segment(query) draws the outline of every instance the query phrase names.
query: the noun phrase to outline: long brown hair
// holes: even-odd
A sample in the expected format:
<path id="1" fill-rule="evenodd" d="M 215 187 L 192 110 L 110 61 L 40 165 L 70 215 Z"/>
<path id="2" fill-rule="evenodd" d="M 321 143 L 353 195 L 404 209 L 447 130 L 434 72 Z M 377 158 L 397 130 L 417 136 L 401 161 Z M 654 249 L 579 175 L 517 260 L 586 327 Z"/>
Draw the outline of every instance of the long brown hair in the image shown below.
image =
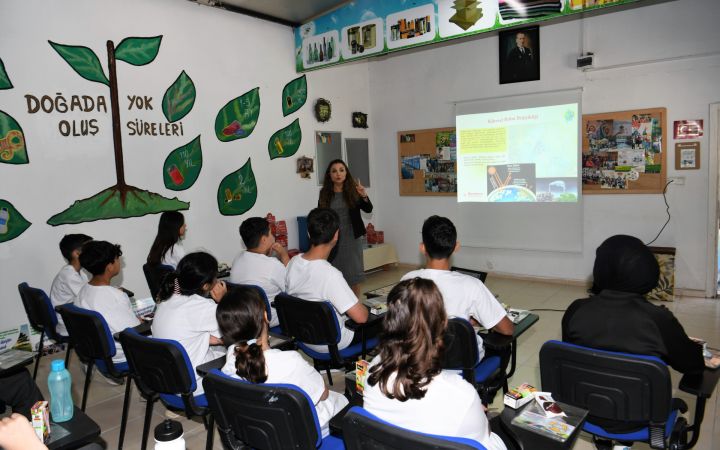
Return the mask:
<path id="1" fill-rule="evenodd" d="M 236 371 L 237 375 L 253 383 L 264 383 L 267 379 L 266 363 L 262 347 L 260 342 L 248 342 L 259 338 L 263 331 L 266 324 L 264 313 L 266 311 L 264 302 L 255 288 L 243 286 L 233 286 L 217 306 L 216 315 L 219 330 L 225 343 L 234 345 L 234 353 L 236 360 Z"/>
<path id="2" fill-rule="evenodd" d="M 380 363 L 371 368 L 368 382 L 372 386 L 378 383 L 381 391 L 387 398 L 403 401 L 423 398 L 426 392 L 425 388 L 441 370 L 441 360 L 444 349 L 443 337 L 447 324 L 447 317 L 441 293 L 433 281 L 419 278 L 415 278 L 398 283 L 388 295 L 388 310 L 383 322 L 383 332 L 379 349 Z M 396 374 L 391 386 L 388 386 L 392 375 Z"/>
<path id="3" fill-rule="evenodd" d="M 345 162 L 340 159 L 335 159 L 329 163 L 325 172 L 323 186 L 320 192 L 318 204 L 318 207 L 325 208 L 329 208 L 334 194 L 333 183 L 330 175 L 332 166 L 336 164 L 342 164 L 346 172 L 346 178 L 343 184 L 343 189 L 342 191 L 345 202 L 349 208 L 354 207 L 359 201 L 360 197 L 356 188 L 356 182 Z"/>

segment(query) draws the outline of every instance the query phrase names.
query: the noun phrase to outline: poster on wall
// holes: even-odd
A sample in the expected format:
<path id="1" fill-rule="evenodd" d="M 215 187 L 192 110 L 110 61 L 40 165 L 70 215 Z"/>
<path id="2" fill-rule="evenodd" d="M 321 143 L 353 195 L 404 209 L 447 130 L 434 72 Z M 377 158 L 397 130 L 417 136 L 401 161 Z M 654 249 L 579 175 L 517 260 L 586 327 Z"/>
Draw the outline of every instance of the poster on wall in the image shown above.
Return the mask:
<path id="1" fill-rule="evenodd" d="M 307 99 L 307 83 L 306 76 L 304 75 L 291 81 L 284 86 L 282 93 L 282 103 L 283 117 L 284 117 L 296 111 L 304 105 Z"/>
<path id="2" fill-rule="evenodd" d="M 178 191 L 190 188 L 198 178 L 201 171 L 203 162 L 200 135 L 187 144 L 177 148 L 170 153 L 163 164 L 163 180 L 166 188 L 172 190 Z"/>
<path id="3" fill-rule="evenodd" d="M 218 139 L 222 142 L 228 142 L 248 137 L 253 132 L 258 120 L 260 112 L 260 106 L 259 87 L 257 87 L 230 101 L 223 106 L 218 113 L 215 120 L 215 132 Z"/>
<path id="4" fill-rule="evenodd" d="M 254 205 L 257 199 L 257 186 L 255 176 L 251 164 L 251 160 L 249 157 L 247 161 L 240 169 L 229 174 L 223 178 L 219 185 L 217 193 L 217 203 L 219 211 L 222 215 L 233 216 L 243 214 L 251 209 Z"/>
<path id="5" fill-rule="evenodd" d="M 118 85 L 116 62 L 121 61 L 134 66 L 143 66 L 153 62 L 159 52 L 162 36 L 153 37 L 130 37 L 123 39 L 116 47 L 113 41 L 106 42 L 108 75 L 106 75 L 100 60 L 93 50 L 87 47 L 57 43 L 48 40 L 50 45 L 65 62 L 79 75 L 84 79 L 106 85 L 110 92 L 110 99 L 116 180 L 115 184 L 90 197 L 75 201 L 70 207 L 48 219 L 47 223 L 54 226 L 115 218 L 126 218 L 167 211 L 189 209 L 189 203 L 181 201 L 176 198 L 166 198 L 158 194 L 127 184 L 125 178 Z M 152 109 L 151 99 L 146 96 L 129 96 L 131 103 L 130 107 Z M 172 111 L 171 115 L 177 118 L 177 111 Z M 194 103 L 194 87 L 191 96 Z M 174 90 L 172 86 L 168 91 Z"/>
<path id="6" fill-rule="evenodd" d="M 11 240 L 19 236 L 30 227 L 31 223 L 25 219 L 21 213 L 8 201 L 0 198 L 0 243 Z"/>
<path id="7" fill-rule="evenodd" d="M 193 108 L 196 97 L 196 90 L 192 80 L 184 70 L 166 91 L 163 97 L 162 106 L 162 111 L 168 122 L 175 122 L 186 116 Z"/>
<path id="8" fill-rule="evenodd" d="M 381 2 L 373 0 L 354 0 L 295 28 L 295 55 L 296 71 L 302 72 L 380 54 L 384 54 L 422 45 L 436 43 L 471 35 L 548 20 L 588 11 L 638 2 L 643 0 L 536 0 L 529 2 L 502 0 L 419 0 L 411 2 L 404 0 L 388 0 Z"/>
<path id="9" fill-rule="evenodd" d="M 0 162 L 8 164 L 26 164 L 29 162 L 23 130 L 15 119 L 3 111 L 0 111 Z"/>
<path id="10" fill-rule="evenodd" d="M 284 158 L 292 156 L 296 153 L 300 146 L 302 135 L 301 129 L 299 123 L 299 119 L 295 119 L 291 124 L 274 133 L 270 138 L 268 142 L 268 152 L 271 160 L 277 158 Z"/>

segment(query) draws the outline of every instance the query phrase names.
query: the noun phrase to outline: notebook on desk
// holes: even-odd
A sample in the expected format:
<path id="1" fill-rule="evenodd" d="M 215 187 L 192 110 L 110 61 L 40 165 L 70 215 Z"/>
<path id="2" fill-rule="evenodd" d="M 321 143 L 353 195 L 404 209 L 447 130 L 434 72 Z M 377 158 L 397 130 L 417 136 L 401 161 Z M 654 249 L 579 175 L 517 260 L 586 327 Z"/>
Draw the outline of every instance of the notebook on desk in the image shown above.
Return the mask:
<path id="1" fill-rule="evenodd" d="M 29 359 L 33 358 L 34 353 L 30 351 L 21 350 L 17 349 L 9 349 L 0 353 L 0 370 L 6 370 L 23 363 Z"/>
<path id="2" fill-rule="evenodd" d="M 363 299 L 362 303 L 369 309 L 371 313 L 375 315 L 379 315 L 387 312 L 387 295 Z"/>
<path id="3" fill-rule="evenodd" d="M 526 318 L 530 313 L 528 310 L 523 310 L 519 309 L 509 308 L 507 312 L 507 317 L 516 325 Z"/>

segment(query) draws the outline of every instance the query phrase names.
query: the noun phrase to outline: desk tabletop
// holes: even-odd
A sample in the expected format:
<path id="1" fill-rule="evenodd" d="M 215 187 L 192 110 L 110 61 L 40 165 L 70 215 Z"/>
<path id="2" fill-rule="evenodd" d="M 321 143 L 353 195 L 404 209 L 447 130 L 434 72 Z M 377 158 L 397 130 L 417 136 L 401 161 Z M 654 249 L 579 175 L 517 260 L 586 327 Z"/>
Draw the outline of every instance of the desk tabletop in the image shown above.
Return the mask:
<path id="1" fill-rule="evenodd" d="M 33 362 L 35 352 L 15 349 L 11 349 L 0 353 L 0 376 L 6 376 L 15 373 Z"/>
<path id="2" fill-rule="evenodd" d="M 70 421 L 59 423 L 51 422 L 50 428 L 51 432 L 48 442 L 45 443 L 50 450 L 63 450 L 76 448 L 96 438 L 100 435 L 101 429 L 97 423 L 76 406 L 74 410 L 73 417 Z"/>
<path id="3" fill-rule="evenodd" d="M 682 378 L 679 384 L 679 389 L 686 392 L 701 398 L 710 398 L 715 389 L 720 378 L 720 368 L 712 369 L 706 367 L 704 371 L 698 374 L 685 374 Z"/>
<path id="4" fill-rule="evenodd" d="M 509 407 L 505 407 L 501 414 L 501 423 L 504 431 L 508 433 L 520 446 L 524 450 L 564 450 L 571 449 L 580 433 L 589 411 L 560 402 L 556 402 L 568 416 L 575 428 L 567 439 L 563 442 L 556 440 L 541 432 L 528 430 L 513 423 L 513 419 L 521 414 L 526 409 L 530 407 L 535 401 L 529 402 L 529 404 L 517 409 L 513 409 Z"/>

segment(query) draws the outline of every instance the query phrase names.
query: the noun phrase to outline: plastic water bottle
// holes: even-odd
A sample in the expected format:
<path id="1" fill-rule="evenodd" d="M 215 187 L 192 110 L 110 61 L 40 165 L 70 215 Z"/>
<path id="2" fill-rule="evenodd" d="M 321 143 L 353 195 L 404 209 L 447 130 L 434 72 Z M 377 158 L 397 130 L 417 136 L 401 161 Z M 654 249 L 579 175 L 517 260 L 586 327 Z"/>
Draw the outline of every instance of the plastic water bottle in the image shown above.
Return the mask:
<path id="1" fill-rule="evenodd" d="M 48 386 L 51 398 L 50 401 L 50 410 L 53 421 L 57 423 L 70 420 L 73 416 L 74 408 L 71 391 L 71 386 L 72 380 L 63 360 L 60 359 L 51 361 L 51 370 L 48 377 Z"/>
<path id="2" fill-rule="evenodd" d="M 182 426 L 179 422 L 167 419 L 155 427 L 154 432 L 155 445 L 154 450 L 186 450 L 186 444 L 183 435 L 183 430 Z"/>

